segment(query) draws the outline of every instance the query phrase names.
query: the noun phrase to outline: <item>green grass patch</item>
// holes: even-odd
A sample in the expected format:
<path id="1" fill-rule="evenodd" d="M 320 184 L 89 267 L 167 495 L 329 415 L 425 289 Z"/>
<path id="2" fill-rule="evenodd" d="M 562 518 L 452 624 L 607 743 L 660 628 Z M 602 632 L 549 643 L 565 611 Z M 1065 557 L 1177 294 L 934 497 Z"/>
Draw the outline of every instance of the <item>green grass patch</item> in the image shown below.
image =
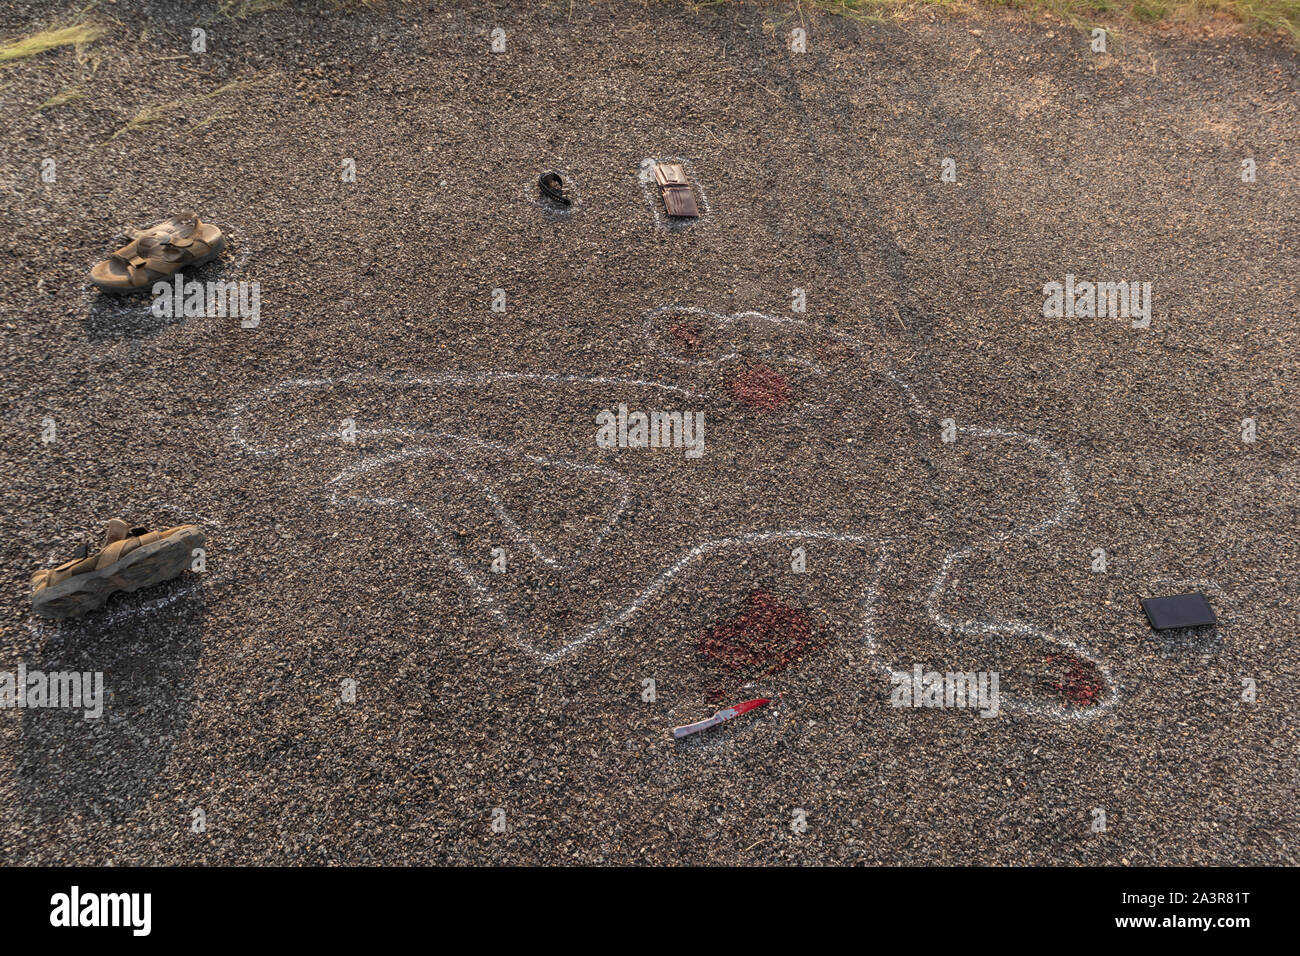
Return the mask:
<path id="1" fill-rule="evenodd" d="M 1116 23 L 1125 21 L 1149 24 L 1189 25 L 1203 22 L 1215 16 L 1227 16 L 1253 31 L 1284 34 L 1294 42 L 1300 42 L 1300 0 L 800 0 L 803 4 L 831 12 L 854 16 L 935 4 L 951 8 L 1003 7 L 1032 12 L 1048 12 L 1077 27 L 1096 24 L 1103 19 Z"/>
<path id="2" fill-rule="evenodd" d="M 1104 15 L 1146 23 L 1197 23 L 1219 14 L 1227 16 L 1252 29 L 1268 32 L 1280 32 L 1300 40 L 1300 0 L 983 0 L 991 5 L 1027 9 L 1043 9 L 1053 12 L 1070 22 L 1092 22 Z"/>

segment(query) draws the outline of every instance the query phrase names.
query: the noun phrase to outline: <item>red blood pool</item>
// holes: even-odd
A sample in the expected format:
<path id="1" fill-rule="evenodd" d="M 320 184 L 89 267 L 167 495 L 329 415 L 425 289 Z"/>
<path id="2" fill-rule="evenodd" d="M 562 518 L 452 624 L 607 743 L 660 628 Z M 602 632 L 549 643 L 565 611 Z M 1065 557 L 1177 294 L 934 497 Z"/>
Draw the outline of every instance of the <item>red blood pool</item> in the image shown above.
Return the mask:
<path id="1" fill-rule="evenodd" d="M 739 401 L 753 408 L 764 411 L 771 411 L 779 408 L 788 403 L 791 390 L 791 384 L 788 378 L 765 365 L 754 365 L 735 375 L 729 384 L 733 396 Z"/>
<path id="2" fill-rule="evenodd" d="M 1083 707 L 1090 707 L 1098 705 L 1103 689 L 1103 681 L 1096 665 L 1072 655 L 1063 655 L 1059 657 L 1052 656 L 1045 659 L 1050 665 L 1056 661 L 1062 670 L 1060 678 L 1050 682 L 1051 688 L 1060 694 L 1067 703 Z"/>
<path id="3" fill-rule="evenodd" d="M 732 619 L 714 624 L 702 637 L 697 645 L 699 653 L 715 665 L 730 673 L 741 671 L 756 677 L 768 676 L 783 670 L 814 648 L 812 628 L 807 613 L 795 606 L 781 601 L 765 590 L 754 590 L 748 595 L 746 607 Z"/>

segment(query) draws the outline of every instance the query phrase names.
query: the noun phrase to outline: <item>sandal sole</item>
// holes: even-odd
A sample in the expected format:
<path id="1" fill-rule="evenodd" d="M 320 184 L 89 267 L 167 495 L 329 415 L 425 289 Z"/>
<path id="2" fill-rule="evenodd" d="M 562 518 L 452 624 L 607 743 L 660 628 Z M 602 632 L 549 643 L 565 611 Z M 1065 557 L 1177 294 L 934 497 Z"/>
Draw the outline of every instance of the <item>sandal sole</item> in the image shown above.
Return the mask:
<path id="1" fill-rule="evenodd" d="M 191 562 L 193 549 L 204 546 L 205 535 L 197 528 L 137 548 L 122 559 L 103 569 L 71 577 L 57 585 L 34 593 L 32 597 L 33 612 L 44 618 L 61 619 L 81 615 L 100 607 L 117 591 L 132 592 L 177 577 L 187 569 Z"/>

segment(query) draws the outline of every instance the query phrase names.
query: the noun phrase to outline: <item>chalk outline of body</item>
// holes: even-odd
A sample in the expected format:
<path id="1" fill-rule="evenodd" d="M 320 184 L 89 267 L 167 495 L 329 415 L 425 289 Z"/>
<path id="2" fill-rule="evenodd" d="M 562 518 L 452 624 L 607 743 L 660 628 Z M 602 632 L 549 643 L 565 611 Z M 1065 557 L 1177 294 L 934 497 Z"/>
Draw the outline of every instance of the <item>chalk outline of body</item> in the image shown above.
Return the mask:
<path id="1" fill-rule="evenodd" d="M 552 467 L 595 475 L 618 486 L 619 501 L 588 542 L 568 563 L 549 553 L 521 529 L 489 486 L 467 467 L 461 473 L 481 488 L 509 533 L 549 568 L 564 570 L 576 563 L 611 531 L 629 502 L 625 478 L 611 468 L 523 452 L 506 444 L 443 432 L 386 428 L 356 430 L 356 436 L 388 436 L 434 443 L 372 457 L 348 466 L 326 482 L 333 505 L 344 500 L 407 511 L 428 525 L 453 568 L 515 645 L 545 665 L 555 664 L 634 618 L 698 557 L 733 547 L 753 547 L 781 540 L 822 540 L 877 548 L 879 557 L 865 580 L 860 620 L 861 644 L 871 662 L 888 675 L 902 669 L 880 659 L 875 619 L 879 580 L 893 548 L 889 539 L 803 528 L 774 528 L 702 541 L 678 553 L 622 608 L 583 629 L 555 650 L 541 650 L 528 642 L 517 626 L 499 606 L 483 578 L 459 556 L 438 519 L 410 500 L 345 494 L 348 483 L 370 471 L 397 461 L 436 455 L 455 462 L 454 447 L 459 444 Z M 1092 718 L 1110 710 L 1119 701 L 1116 681 L 1105 662 L 1077 642 L 1019 619 L 955 620 L 938 606 L 959 564 L 994 543 L 1033 538 L 1065 523 L 1079 505 L 1073 475 L 1066 460 L 1040 437 L 1001 428 L 955 425 L 957 433 L 1026 445 L 1054 464 L 1063 502 L 1054 513 L 1027 528 L 999 531 L 972 540 L 946 554 L 927 592 L 926 615 L 945 634 L 987 635 L 1005 634 L 1058 647 L 1093 665 L 1104 680 L 1106 694 L 1097 704 L 1085 708 L 1010 700 L 1002 702 L 1002 711 L 1077 720 Z M 370 381 L 397 388 L 437 386 L 470 387 L 512 382 L 540 385 L 587 384 L 657 389 L 693 399 L 700 393 L 673 383 L 643 379 L 516 372 L 444 373 L 386 381 L 364 376 L 283 380 L 232 408 L 232 437 L 244 452 L 257 456 L 277 456 L 318 441 L 338 443 L 338 431 L 325 431 L 266 448 L 256 448 L 241 436 L 241 419 L 252 405 L 288 389 L 319 388 Z M 653 330 L 652 322 L 665 316 L 688 316 L 724 328 L 762 325 L 830 338 L 873 366 L 870 345 L 852 335 L 816 326 L 804 320 L 750 311 L 724 314 L 699 308 L 668 305 L 649 310 L 644 316 L 643 332 L 660 358 L 685 365 L 720 365 L 746 357 L 738 349 L 713 358 L 690 359 L 668 353 Z M 913 415 L 936 424 L 937 419 L 897 371 L 876 367 L 900 391 Z M 797 364 L 819 372 L 818 362 L 793 360 Z"/>

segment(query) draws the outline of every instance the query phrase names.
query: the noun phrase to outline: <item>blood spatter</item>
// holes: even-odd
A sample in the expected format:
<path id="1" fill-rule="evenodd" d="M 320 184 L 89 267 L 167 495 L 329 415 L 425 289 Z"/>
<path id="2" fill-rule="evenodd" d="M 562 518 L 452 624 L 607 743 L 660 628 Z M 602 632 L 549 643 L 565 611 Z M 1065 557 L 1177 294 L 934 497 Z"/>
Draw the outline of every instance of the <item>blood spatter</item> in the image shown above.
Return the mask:
<path id="1" fill-rule="evenodd" d="M 788 378 L 765 365 L 751 365 L 739 372 L 729 382 L 730 391 L 736 400 L 761 411 L 772 411 L 782 407 L 790 401 L 791 383 Z"/>
<path id="2" fill-rule="evenodd" d="M 1054 667 L 1056 676 L 1048 680 L 1048 685 L 1068 704 L 1079 707 L 1094 707 L 1099 703 L 1103 692 L 1104 682 L 1097 665 L 1071 654 L 1048 656 L 1044 661 Z"/>
<path id="3" fill-rule="evenodd" d="M 698 650 L 702 657 L 729 674 L 741 674 L 751 677 L 766 677 L 784 670 L 817 646 L 808 614 L 794 605 L 781 601 L 766 590 L 756 589 L 748 595 L 745 608 L 731 619 L 715 623 L 698 641 Z"/>

